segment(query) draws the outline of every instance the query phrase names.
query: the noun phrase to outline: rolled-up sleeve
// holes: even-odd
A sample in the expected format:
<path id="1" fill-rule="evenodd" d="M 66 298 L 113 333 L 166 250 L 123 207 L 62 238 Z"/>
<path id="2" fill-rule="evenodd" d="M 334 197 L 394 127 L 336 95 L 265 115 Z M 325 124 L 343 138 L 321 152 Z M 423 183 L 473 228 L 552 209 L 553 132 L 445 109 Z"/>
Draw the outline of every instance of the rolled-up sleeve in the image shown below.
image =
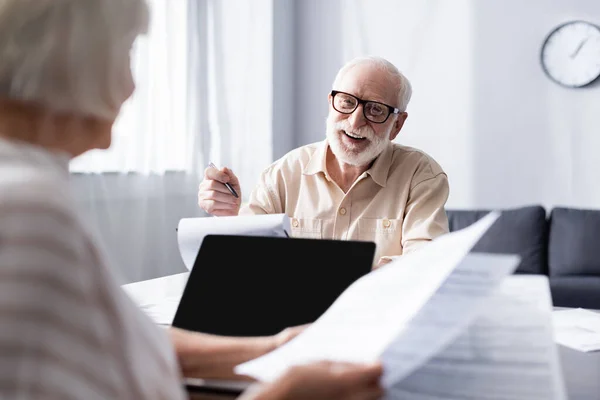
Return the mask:
<path id="1" fill-rule="evenodd" d="M 271 167 L 263 172 L 260 177 L 259 181 L 251 193 L 248 202 L 243 204 L 238 215 L 280 214 L 284 212 L 278 193 L 273 182 L 273 168 Z"/>
<path id="2" fill-rule="evenodd" d="M 435 176 L 418 182 L 411 188 L 409 195 L 404 217 L 402 229 L 403 233 L 402 238 L 403 254 L 414 250 L 424 244 L 449 231 L 448 221 L 445 209 L 445 205 L 449 195 L 449 185 L 446 173 L 440 173 Z"/>

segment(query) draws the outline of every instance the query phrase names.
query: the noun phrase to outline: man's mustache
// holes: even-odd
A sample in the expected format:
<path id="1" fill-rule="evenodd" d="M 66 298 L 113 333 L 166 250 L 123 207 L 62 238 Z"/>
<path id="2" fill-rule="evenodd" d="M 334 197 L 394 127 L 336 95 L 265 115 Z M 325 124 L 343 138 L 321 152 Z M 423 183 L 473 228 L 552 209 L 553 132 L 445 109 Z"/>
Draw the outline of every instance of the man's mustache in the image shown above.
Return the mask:
<path id="1" fill-rule="evenodd" d="M 342 130 L 371 140 L 374 138 L 375 134 L 372 128 L 366 125 L 361 127 L 357 129 L 352 129 L 350 125 L 347 121 L 339 121 L 334 123 L 335 130 Z"/>

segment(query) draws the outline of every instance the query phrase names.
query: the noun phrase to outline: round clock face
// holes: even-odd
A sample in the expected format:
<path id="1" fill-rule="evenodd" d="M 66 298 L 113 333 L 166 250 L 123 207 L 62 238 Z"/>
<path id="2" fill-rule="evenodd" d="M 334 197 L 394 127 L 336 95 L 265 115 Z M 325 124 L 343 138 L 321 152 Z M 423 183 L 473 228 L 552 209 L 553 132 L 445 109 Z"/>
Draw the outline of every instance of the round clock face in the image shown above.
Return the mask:
<path id="1" fill-rule="evenodd" d="M 541 56 L 542 67 L 548 76 L 557 83 L 567 87 L 584 87 L 600 77 L 600 28 L 587 22 L 581 21 L 573 21 L 559 26 L 548 35 L 542 47 Z"/>

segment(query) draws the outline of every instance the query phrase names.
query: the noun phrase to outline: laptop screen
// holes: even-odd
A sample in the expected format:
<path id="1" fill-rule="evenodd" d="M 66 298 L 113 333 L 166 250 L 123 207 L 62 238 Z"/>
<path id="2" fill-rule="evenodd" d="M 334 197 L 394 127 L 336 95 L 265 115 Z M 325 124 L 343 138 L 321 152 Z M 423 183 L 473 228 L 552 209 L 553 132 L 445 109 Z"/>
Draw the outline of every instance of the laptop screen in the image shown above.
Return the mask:
<path id="1" fill-rule="evenodd" d="M 172 325 L 179 328 L 195 331 L 228 336 L 260 336 L 276 334 L 286 328 L 313 322 L 326 311 L 329 307 L 348 286 L 371 270 L 375 251 L 375 242 L 229 235 L 209 235 L 204 238 L 182 296 Z"/>

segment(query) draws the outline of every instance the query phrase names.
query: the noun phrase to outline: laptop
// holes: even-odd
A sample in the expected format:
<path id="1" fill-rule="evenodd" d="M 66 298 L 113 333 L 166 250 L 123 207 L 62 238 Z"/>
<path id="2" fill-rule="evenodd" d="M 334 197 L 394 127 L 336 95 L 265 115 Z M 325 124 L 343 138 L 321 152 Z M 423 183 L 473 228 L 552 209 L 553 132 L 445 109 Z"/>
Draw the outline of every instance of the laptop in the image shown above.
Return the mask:
<path id="1" fill-rule="evenodd" d="M 313 322 L 326 311 L 343 291 L 355 281 L 371 271 L 376 247 L 374 242 L 236 235 L 207 235 L 203 240 L 177 309 L 172 326 L 193 331 L 230 336 L 262 336 L 276 334 L 289 327 Z"/>

